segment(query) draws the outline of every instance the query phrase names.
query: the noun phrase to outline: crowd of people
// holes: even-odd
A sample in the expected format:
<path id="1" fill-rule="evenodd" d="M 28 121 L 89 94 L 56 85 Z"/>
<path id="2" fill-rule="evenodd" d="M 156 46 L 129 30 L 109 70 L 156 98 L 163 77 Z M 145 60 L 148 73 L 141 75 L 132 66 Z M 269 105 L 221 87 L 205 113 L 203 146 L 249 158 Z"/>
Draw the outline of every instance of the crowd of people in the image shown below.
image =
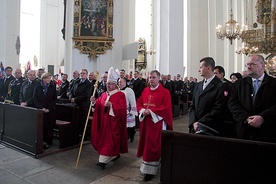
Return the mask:
<path id="1" fill-rule="evenodd" d="M 193 77 L 183 79 L 179 73 L 175 76 L 161 74 L 156 70 L 151 71 L 146 80 L 139 71 L 135 71 L 128 76 L 123 68 L 118 72 L 112 67 L 101 75 L 98 82 L 96 74 L 85 69 L 73 71 L 72 79 L 68 82 L 68 74 L 63 74 L 61 80 L 40 68 L 37 73 L 33 70 L 29 70 L 26 77 L 22 77 L 21 69 L 16 69 L 13 76 L 11 67 L 5 67 L 5 76 L 0 79 L 0 100 L 4 102 L 41 109 L 44 113 L 44 130 L 43 134 L 44 148 L 48 148 L 52 145 L 53 133 L 53 128 L 55 121 L 55 103 L 61 99 L 79 106 L 79 134 L 83 133 L 87 117 L 92 112 L 88 112 L 90 105 L 93 106 L 93 119 L 88 132 L 84 132 L 86 139 L 91 139 L 91 144 L 99 155 L 99 161 L 95 164 L 103 170 L 109 162 L 120 158 L 120 154 L 128 153 L 128 140 L 132 143 L 136 134 L 135 130 L 138 126 L 140 133 L 137 154 L 142 160 L 140 170 L 144 175 L 144 180 L 149 181 L 156 175 L 161 159 L 161 136 L 162 130 L 173 130 L 172 111 L 172 96 L 186 94 L 190 100 L 189 113 L 189 125 L 190 133 L 239 138 L 259 141 L 276 142 L 276 79 L 266 74 L 264 59 L 261 55 L 251 55 L 246 65 L 247 70 L 241 73 L 233 73 L 229 76 L 231 82 L 225 78 L 225 69 L 221 66 L 216 66 L 213 58 L 209 57 L 202 58 L 199 62 L 199 73 L 203 80 L 199 82 Z"/>

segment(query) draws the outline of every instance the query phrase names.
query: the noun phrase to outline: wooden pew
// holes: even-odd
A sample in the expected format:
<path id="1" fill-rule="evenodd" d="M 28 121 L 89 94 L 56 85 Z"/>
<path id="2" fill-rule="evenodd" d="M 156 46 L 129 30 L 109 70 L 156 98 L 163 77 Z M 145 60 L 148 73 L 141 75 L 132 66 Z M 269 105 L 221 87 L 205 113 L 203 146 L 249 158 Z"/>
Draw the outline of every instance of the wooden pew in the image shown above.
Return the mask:
<path id="1" fill-rule="evenodd" d="M 16 105 L 4 104 L 0 104 L 0 125 L 1 133 L 0 137 L 1 139 L 1 143 L 22 151 L 27 153 L 35 157 L 43 152 L 43 112 L 34 108 L 20 106 Z"/>
<path id="2" fill-rule="evenodd" d="M 265 184 L 276 183 L 276 144 L 261 142 L 227 138 L 190 134 L 168 131 L 162 131 L 162 141 L 161 170 L 160 183 L 167 184 L 177 183 L 194 184 L 203 184 L 207 183 L 214 184 L 240 184 L 244 183 L 248 184 L 267 183 Z"/>
<path id="3" fill-rule="evenodd" d="M 69 124 L 65 124 L 59 123 L 56 124 L 56 129 L 58 130 L 59 136 L 59 149 L 69 147 L 75 145 L 79 143 L 79 107 L 75 105 L 71 104 L 67 103 L 69 104 L 56 104 L 56 116 L 57 122 L 63 122 L 61 121 L 70 122 Z"/>

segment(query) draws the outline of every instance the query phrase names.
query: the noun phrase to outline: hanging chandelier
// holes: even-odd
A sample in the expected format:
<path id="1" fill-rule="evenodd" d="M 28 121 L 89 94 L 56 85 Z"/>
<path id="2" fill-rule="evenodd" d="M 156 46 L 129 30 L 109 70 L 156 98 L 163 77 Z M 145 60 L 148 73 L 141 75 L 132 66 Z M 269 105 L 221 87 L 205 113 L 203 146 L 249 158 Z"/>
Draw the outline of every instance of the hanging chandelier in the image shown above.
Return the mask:
<path id="1" fill-rule="evenodd" d="M 236 53 L 241 55 L 242 54 L 246 55 L 256 53 L 258 53 L 258 49 L 259 51 L 258 47 L 252 46 L 251 48 L 250 45 L 248 43 L 244 43 L 244 46 L 243 47 L 239 47 L 236 51 Z"/>
<path id="2" fill-rule="evenodd" d="M 231 1 L 230 19 L 230 20 L 226 22 L 224 26 L 222 27 L 221 25 L 217 25 L 216 30 L 216 34 L 218 38 L 219 39 L 223 40 L 225 38 L 229 39 L 231 46 L 232 44 L 232 40 L 237 39 L 235 38 L 239 39 L 240 31 L 240 27 L 237 21 L 233 19 L 232 4 L 232 0 Z"/>

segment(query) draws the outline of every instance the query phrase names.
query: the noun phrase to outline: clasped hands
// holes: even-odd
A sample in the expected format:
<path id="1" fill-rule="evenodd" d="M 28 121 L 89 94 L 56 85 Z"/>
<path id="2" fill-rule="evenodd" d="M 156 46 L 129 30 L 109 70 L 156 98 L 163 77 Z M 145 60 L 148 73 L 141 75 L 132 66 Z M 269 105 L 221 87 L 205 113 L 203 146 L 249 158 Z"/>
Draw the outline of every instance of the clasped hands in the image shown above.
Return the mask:
<path id="1" fill-rule="evenodd" d="M 150 115 L 150 110 L 148 109 L 146 109 L 143 113 L 144 116 Z"/>
<path id="2" fill-rule="evenodd" d="M 252 126 L 256 128 L 260 128 L 264 121 L 263 117 L 259 115 L 253 115 L 255 116 L 251 116 L 247 118 L 247 123 Z"/>
<path id="3" fill-rule="evenodd" d="M 48 109 L 44 108 L 41 109 L 44 113 L 48 113 L 50 111 Z"/>

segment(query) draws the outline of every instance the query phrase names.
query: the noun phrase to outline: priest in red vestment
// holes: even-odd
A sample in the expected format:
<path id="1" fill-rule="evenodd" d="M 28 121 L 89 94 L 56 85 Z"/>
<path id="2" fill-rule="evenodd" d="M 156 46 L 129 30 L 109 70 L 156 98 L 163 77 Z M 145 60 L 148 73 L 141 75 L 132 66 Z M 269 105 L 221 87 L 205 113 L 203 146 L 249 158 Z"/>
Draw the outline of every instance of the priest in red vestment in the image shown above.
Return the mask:
<path id="1" fill-rule="evenodd" d="M 140 129 L 140 135 L 138 147 L 137 157 L 143 156 L 143 160 L 141 165 L 140 170 L 144 174 L 144 180 L 147 181 L 151 180 L 154 175 L 156 175 L 158 168 L 160 164 L 161 152 L 161 138 L 162 130 L 173 130 L 172 117 L 172 109 L 170 92 L 161 85 L 159 83 L 160 77 L 160 73 L 156 70 L 150 71 L 150 79 L 149 77 L 150 86 L 144 89 L 141 96 L 137 101 L 137 109 L 139 113 Z"/>
<path id="2" fill-rule="evenodd" d="M 95 110 L 93 114 L 93 121 L 91 127 L 91 141 L 92 145 L 99 155 L 99 161 L 96 165 L 104 169 L 107 163 L 120 157 L 120 153 L 122 154 L 128 152 L 127 135 L 126 120 L 126 111 L 127 113 L 126 104 L 126 99 L 125 94 L 118 89 L 117 82 L 119 76 L 114 70 L 112 66 L 108 71 L 107 88 L 107 92 L 104 92 L 95 102 Z M 91 102 L 93 103 L 95 99 L 91 96 Z"/>

